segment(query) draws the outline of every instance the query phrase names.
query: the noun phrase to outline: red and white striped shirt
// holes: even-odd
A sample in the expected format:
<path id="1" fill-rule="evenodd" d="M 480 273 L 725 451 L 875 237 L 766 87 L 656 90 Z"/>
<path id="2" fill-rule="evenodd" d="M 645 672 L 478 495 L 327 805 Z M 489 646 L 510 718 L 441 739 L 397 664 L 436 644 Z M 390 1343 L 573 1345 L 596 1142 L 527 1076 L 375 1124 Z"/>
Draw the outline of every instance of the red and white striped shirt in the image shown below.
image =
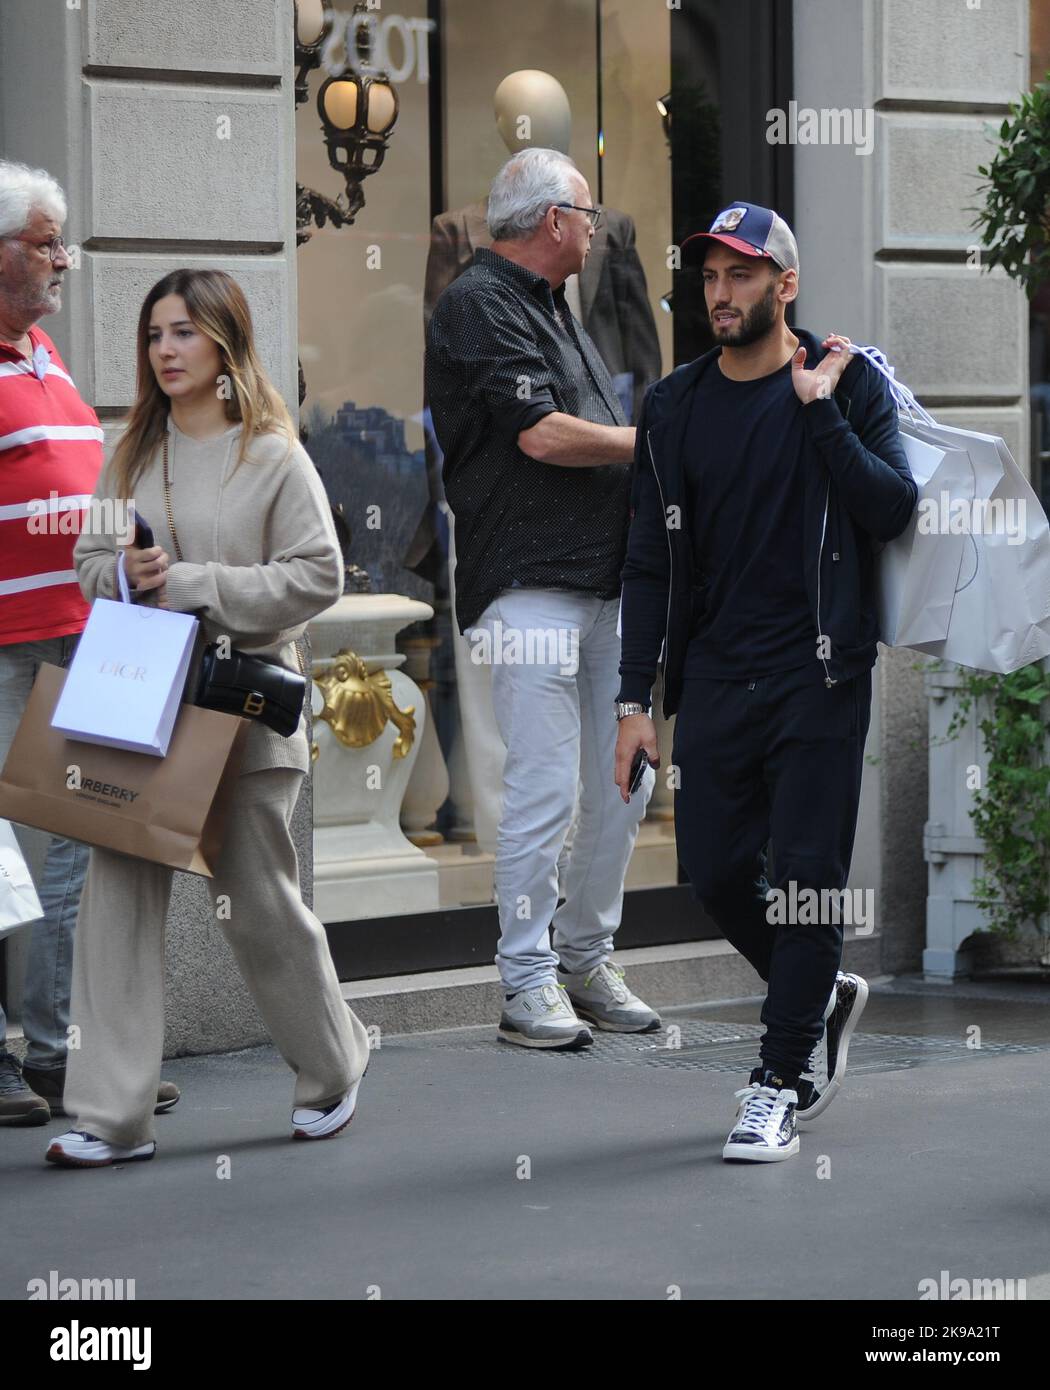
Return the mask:
<path id="1" fill-rule="evenodd" d="M 83 514 L 92 497 L 103 462 L 103 433 L 94 411 L 81 398 L 50 338 L 36 326 L 29 331 L 35 357 L 32 365 L 11 345 L 0 342 L 0 646 L 81 632 L 89 611 L 80 591 L 73 562 L 73 551 Z"/>

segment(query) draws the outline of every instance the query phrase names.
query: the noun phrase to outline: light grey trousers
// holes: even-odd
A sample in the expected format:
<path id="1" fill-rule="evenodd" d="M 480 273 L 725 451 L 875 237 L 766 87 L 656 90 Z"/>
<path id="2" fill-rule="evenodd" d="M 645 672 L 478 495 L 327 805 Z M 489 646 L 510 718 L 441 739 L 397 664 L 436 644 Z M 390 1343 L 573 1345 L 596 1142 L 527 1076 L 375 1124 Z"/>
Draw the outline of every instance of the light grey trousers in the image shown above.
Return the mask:
<path id="1" fill-rule="evenodd" d="M 323 927 L 302 901 L 290 824 L 303 773 L 284 768 L 251 772 L 242 776 L 214 879 L 208 880 L 220 923 L 241 973 L 278 1050 L 296 1074 L 294 1106 L 321 1108 L 339 1099 L 364 1072 L 369 1056 L 367 1030 L 343 999 Z M 173 874 L 165 867 L 93 847 L 76 927 L 70 1023 L 79 1033 L 69 1045 L 64 1104 L 75 1125 L 111 1143 L 131 1147 L 151 1141 L 164 1035 L 164 932 Z"/>

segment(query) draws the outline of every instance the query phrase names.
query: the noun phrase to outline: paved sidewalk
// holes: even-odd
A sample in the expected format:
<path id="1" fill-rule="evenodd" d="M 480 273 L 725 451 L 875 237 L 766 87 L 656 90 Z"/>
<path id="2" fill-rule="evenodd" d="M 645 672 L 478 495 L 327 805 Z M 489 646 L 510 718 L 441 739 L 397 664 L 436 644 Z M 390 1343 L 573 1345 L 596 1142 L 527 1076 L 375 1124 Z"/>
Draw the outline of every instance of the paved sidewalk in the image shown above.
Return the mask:
<path id="1" fill-rule="evenodd" d="M 921 1278 L 1027 1278 L 1029 1299 L 1050 1296 L 1045 1210 L 1050 1111 L 1046 1098 L 1050 1011 L 1033 990 L 920 991 L 902 982 L 873 992 L 845 1090 L 793 1160 L 762 1166 L 724 1165 L 719 1157 L 757 1032 L 757 1004 L 700 1007 L 667 1014 L 682 1030 L 681 1049 L 667 1049 L 664 1036 L 626 1038 L 605 1034 L 588 1054 L 532 1053 L 495 1043 L 493 1028 L 387 1038 L 374 1054 L 354 1122 L 340 1138 L 313 1145 L 289 1140 L 291 1077 L 272 1049 L 166 1062 L 164 1072 L 184 1090 L 178 1107 L 158 1120 L 159 1153 L 152 1162 L 94 1171 L 62 1171 L 42 1162 L 47 1140 L 69 1122 L 38 1129 L 0 1129 L 0 1190 L 4 1197 L 0 1298 L 25 1299 L 27 1281 L 35 1277 L 135 1279 L 136 1299 L 364 1299 L 379 1289 L 382 1299 L 667 1299 L 677 1286 L 683 1298 L 916 1299 Z M 982 1051 L 965 1047 L 973 1025 L 981 1028 Z M 231 1177 L 216 1176 L 228 1156 Z"/>

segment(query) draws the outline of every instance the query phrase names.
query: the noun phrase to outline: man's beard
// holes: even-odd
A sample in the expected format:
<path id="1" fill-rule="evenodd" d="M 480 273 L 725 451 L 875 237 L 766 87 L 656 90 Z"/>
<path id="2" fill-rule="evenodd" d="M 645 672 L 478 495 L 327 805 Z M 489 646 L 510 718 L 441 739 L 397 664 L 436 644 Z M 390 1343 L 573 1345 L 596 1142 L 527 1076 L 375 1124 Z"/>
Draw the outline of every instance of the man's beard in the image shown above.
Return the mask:
<path id="1" fill-rule="evenodd" d="M 40 314 L 44 315 L 60 311 L 64 285 L 61 280 L 57 285 L 46 288 L 40 300 Z"/>
<path id="2" fill-rule="evenodd" d="M 57 286 L 52 287 L 49 283 L 40 288 L 22 285 L 19 292 L 12 295 L 13 307 L 23 316 L 35 322 L 43 316 L 60 311 L 63 282 L 60 280 Z"/>
<path id="3" fill-rule="evenodd" d="M 753 306 L 739 322 L 726 328 L 719 328 L 714 325 L 712 312 L 710 316 L 716 341 L 721 345 L 739 348 L 750 346 L 769 334 L 776 322 L 775 294 L 777 286 L 772 280 L 765 296 Z"/>

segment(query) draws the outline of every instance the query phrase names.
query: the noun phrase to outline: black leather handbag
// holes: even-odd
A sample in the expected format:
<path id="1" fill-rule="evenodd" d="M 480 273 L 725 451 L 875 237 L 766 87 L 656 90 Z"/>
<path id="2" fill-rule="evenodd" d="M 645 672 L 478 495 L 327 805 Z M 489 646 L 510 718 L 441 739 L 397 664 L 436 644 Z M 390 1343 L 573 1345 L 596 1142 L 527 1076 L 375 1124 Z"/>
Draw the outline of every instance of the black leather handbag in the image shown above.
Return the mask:
<path id="1" fill-rule="evenodd" d="M 260 721 L 285 738 L 293 735 L 300 724 L 307 684 L 298 645 L 295 650 L 301 669 L 298 674 L 281 665 L 230 648 L 225 656 L 219 654 L 220 642 L 212 642 L 204 648 L 194 702 L 198 706 Z M 168 462 L 168 443 L 166 437 L 163 444 L 164 491 L 168 521 L 177 561 L 183 558 L 175 527 L 171 501 Z"/>
<path id="2" fill-rule="evenodd" d="M 194 704 L 199 706 L 260 721 L 283 736 L 290 737 L 298 728 L 304 704 L 306 684 L 304 676 L 286 668 L 231 648 L 227 656 L 219 656 L 219 643 L 211 643 L 204 649 Z"/>

